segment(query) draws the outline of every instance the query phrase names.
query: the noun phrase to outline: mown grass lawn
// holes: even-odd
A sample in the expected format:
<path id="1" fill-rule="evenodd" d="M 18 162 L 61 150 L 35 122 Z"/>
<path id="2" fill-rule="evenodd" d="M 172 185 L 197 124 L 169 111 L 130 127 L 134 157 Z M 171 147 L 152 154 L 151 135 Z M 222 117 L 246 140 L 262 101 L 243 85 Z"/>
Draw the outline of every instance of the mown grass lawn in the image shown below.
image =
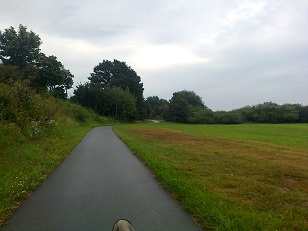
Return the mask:
<path id="1" fill-rule="evenodd" d="M 116 133 L 146 165 L 150 167 L 166 189 L 170 191 L 175 198 L 182 202 L 184 207 L 191 213 L 203 228 L 214 230 L 308 230 L 308 128 L 307 124 L 272 125 L 256 124 L 234 125 L 187 125 L 163 123 L 161 124 L 140 124 L 114 127 Z"/>

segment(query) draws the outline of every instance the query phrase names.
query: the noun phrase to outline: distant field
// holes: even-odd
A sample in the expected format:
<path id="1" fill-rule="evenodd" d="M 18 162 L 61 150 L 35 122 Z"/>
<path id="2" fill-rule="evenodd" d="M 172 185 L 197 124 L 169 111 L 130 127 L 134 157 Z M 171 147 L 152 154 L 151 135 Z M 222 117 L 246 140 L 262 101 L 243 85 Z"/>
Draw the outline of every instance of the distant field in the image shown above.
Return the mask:
<path id="1" fill-rule="evenodd" d="M 149 126 L 154 126 L 156 127 L 177 130 L 200 135 L 211 136 L 226 138 L 231 138 L 271 143 L 280 145 L 298 148 L 302 148 L 308 150 L 308 124 L 251 124 L 229 125 L 191 125 L 183 124 L 163 123 L 158 124 L 149 124 Z"/>
<path id="2" fill-rule="evenodd" d="M 115 131 L 139 158 L 143 160 L 153 171 L 164 187 L 172 193 L 205 229 L 222 230 L 308 230 L 308 124 L 265 125 L 261 124 L 227 125 L 187 125 L 162 123 L 160 124 L 140 124 L 115 127 Z"/>

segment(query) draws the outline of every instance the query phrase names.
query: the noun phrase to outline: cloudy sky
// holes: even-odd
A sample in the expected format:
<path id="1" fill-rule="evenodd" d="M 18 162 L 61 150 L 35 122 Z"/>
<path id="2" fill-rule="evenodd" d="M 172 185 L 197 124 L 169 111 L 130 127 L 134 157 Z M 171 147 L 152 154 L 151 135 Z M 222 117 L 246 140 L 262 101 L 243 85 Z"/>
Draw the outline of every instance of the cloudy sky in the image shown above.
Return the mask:
<path id="1" fill-rule="evenodd" d="M 124 61 L 136 71 L 144 83 L 145 97 L 156 95 L 169 101 L 173 92 L 184 90 L 192 90 L 202 97 L 205 104 L 213 110 L 230 110 L 244 106 L 271 101 L 281 104 L 288 103 L 300 103 L 308 106 L 308 0 L 302 0 L 154 0 L 42 0 L 0 0 L 0 31 L 12 26 L 16 28 L 22 24 L 39 35 L 43 42 L 42 51 L 48 55 L 55 55 L 75 76 L 75 83 L 87 81 L 94 66 L 105 59 Z"/>

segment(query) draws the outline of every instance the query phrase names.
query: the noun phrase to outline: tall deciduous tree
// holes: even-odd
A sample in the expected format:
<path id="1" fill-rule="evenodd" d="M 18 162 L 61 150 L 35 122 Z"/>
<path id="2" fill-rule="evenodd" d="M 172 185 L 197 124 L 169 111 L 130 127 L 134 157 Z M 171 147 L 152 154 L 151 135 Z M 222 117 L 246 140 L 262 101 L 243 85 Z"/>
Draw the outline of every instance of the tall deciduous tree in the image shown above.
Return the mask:
<path id="1" fill-rule="evenodd" d="M 28 32 L 26 27 L 20 24 L 17 32 L 13 27 L 6 29 L 2 32 L 0 30 L 0 58 L 5 65 L 9 64 L 17 66 L 21 68 L 25 68 L 29 64 L 34 64 L 38 58 L 40 53 L 40 46 L 42 42 L 39 36 L 32 31 Z"/>
<path id="2" fill-rule="evenodd" d="M 199 96 L 193 91 L 182 90 L 178 92 L 173 93 L 173 96 L 170 101 L 169 105 L 169 109 L 166 118 L 167 120 L 172 122 L 189 123 L 213 123 L 213 112 L 205 106 L 203 102 L 201 97 Z"/>
<path id="3" fill-rule="evenodd" d="M 111 87 L 103 90 L 103 94 L 104 99 L 102 103 L 106 104 L 105 105 L 104 110 L 104 115 L 112 117 L 121 120 L 128 120 L 128 121 L 132 120 L 136 118 L 136 99 L 129 91 L 127 87 L 126 91 L 119 87 Z"/>
<path id="4" fill-rule="evenodd" d="M 115 59 L 113 62 L 106 60 L 102 60 L 104 61 L 100 63 L 94 67 L 94 71 L 89 78 L 90 82 L 96 84 L 100 84 L 104 89 L 108 85 L 112 87 L 119 87 L 125 90 L 128 88 L 129 92 L 136 97 L 136 101 L 137 109 L 139 117 L 142 117 L 144 108 L 144 103 L 143 90 L 144 92 L 143 84 L 141 81 L 141 79 L 133 69 L 124 62 L 121 62 Z"/>
<path id="5" fill-rule="evenodd" d="M 170 101 L 168 113 L 166 118 L 168 121 L 182 123 L 186 123 L 188 122 L 190 117 L 192 114 L 192 108 L 191 106 L 180 92 L 175 92 L 177 93 L 173 93 L 173 96 Z"/>
<path id="6" fill-rule="evenodd" d="M 198 95 L 193 91 L 182 90 L 182 91 L 176 93 L 182 95 L 183 97 L 188 103 L 190 105 L 193 107 L 199 107 L 206 108 L 206 107 L 203 102 L 201 97 Z"/>
<path id="7" fill-rule="evenodd" d="M 51 92 L 55 97 L 60 98 L 67 98 L 67 90 L 71 88 L 73 84 L 73 76 L 69 70 L 65 69 L 61 62 L 57 60 L 57 57 L 53 56 L 47 56 L 44 54 L 40 54 L 39 62 L 38 62 L 36 75 L 31 78 L 31 83 L 33 87 L 39 90 L 43 91 L 47 90 Z"/>

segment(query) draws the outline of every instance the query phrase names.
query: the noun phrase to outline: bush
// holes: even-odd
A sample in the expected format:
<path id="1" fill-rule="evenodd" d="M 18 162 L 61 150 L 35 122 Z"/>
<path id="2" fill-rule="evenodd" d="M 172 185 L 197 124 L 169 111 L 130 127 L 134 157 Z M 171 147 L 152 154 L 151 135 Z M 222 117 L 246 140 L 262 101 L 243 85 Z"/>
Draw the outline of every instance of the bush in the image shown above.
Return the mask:
<path id="1" fill-rule="evenodd" d="M 213 112 L 209 109 L 205 109 L 200 107 L 199 109 L 194 110 L 191 117 L 189 118 L 188 123 L 193 124 L 213 124 L 214 122 L 213 116 Z"/>
<path id="2" fill-rule="evenodd" d="M 226 124 L 240 124 L 244 122 L 243 118 L 241 114 L 241 113 L 234 111 L 227 112 L 225 111 L 218 111 L 214 113 L 214 119 L 215 123 Z"/>
<path id="3" fill-rule="evenodd" d="M 105 118 L 96 114 L 93 110 L 85 108 L 79 105 L 74 104 L 68 101 L 60 100 L 48 95 L 44 96 L 38 94 L 29 88 L 25 82 L 18 82 L 11 85 L 0 84 L 0 124 L 6 125 L 11 124 L 20 129 L 25 136 L 30 137 L 38 137 L 47 135 L 53 132 L 58 122 L 74 124 L 75 123 L 114 123 L 114 120 Z"/>
<path id="4" fill-rule="evenodd" d="M 57 114 L 58 119 L 63 118 L 72 118 L 77 122 L 82 123 L 95 122 L 105 124 L 114 123 L 118 122 L 117 121 L 111 118 L 107 118 L 99 115 L 93 110 L 74 103 L 70 101 L 64 100 L 58 100 L 59 110 Z"/>
<path id="5" fill-rule="evenodd" d="M 54 103 L 51 98 L 44 98 L 28 88 L 26 84 L 22 82 L 17 82 L 11 86 L 4 84 L 0 84 L 0 121 L 7 123 L 13 123 L 20 127 L 24 131 L 35 130 L 42 130 L 38 127 L 46 127 L 50 128 L 51 126 L 54 114 L 52 110 L 55 108 L 50 105 Z M 30 134 L 34 134 L 36 132 L 30 132 Z"/>

